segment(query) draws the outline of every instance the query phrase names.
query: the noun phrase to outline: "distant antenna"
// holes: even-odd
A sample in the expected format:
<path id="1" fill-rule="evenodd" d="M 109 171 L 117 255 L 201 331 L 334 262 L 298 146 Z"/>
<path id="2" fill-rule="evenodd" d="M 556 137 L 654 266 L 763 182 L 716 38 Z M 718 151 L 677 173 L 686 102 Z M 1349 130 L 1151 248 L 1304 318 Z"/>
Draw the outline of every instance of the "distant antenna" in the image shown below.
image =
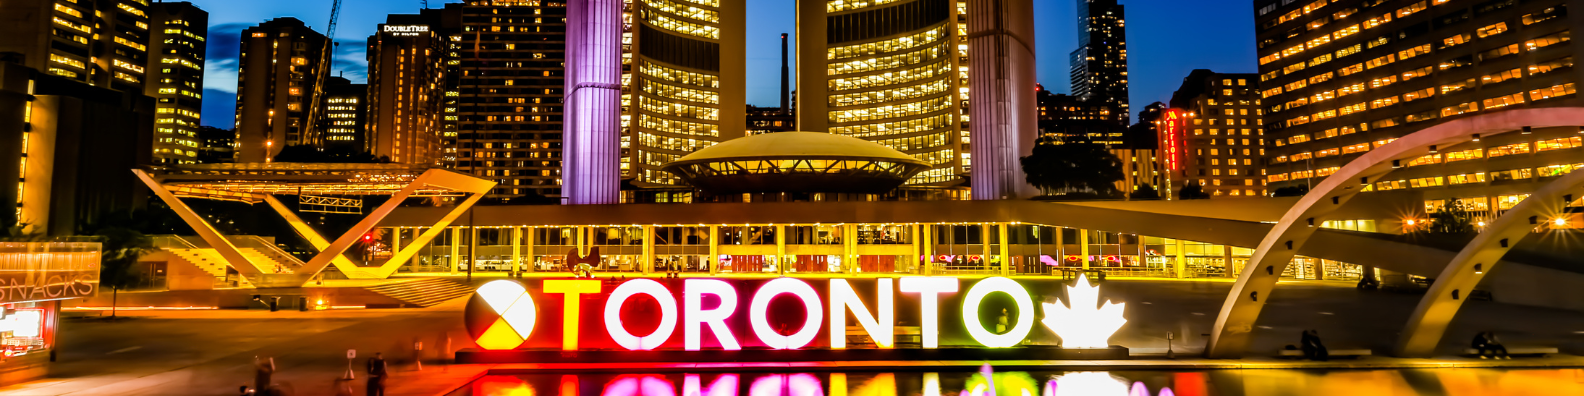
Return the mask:
<path id="1" fill-rule="evenodd" d="M 421 0 L 422 8 L 427 9 L 429 8 L 429 5 L 427 0 Z"/>

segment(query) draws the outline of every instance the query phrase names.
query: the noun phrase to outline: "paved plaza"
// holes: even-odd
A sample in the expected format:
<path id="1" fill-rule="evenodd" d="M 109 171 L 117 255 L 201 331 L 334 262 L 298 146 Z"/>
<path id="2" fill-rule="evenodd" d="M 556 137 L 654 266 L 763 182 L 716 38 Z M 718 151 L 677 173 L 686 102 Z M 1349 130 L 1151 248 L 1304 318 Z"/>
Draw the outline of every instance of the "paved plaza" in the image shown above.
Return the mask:
<path id="1" fill-rule="evenodd" d="M 439 363 L 447 335 L 453 350 L 471 346 L 461 325 L 462 298 L 441 306 L 425 309 L 345 310 L 311 312 L 268 312 L 256 310 L 123 311 L 124 320 L 112 321 L 83 317 L 63 319 L 58 360 L 47 379 L 0 389 L 0 395 L 234 395 L 238 386 L 253 382 L 253 356 L 275 357 L 278 370 L 275 381 L 295 389 L 297 395 L 333 394 L 334 381 L 347 370 L 346 349 L 358 350 L 356 391 L 361 394 L 363 359 L 381 350 L 392 360 L 391 395 L 443 395 L 492 367 L 481 365 L 448 365 Z M 1297 334 L 1304 328 L 1316 328 L 1331 348 L 1370 348 L 1384 355 L 1420 295 L 1354 289 L 1350 283 L 1308 281 L 1279 284 L 1261 320 L 1248 360 L 1203 360 L 1188 352 L 1171 361 L 1155 355 L 1142 360 L 1102 362 L 1060 362 L 1051 369 L 1230 368 L 1345 368 L 1487 366 L 1495 362 L 1457 357 L 1406 360 L 1380 357 L 1312 364 L 1271 358 L 1282 345 L 1297 343 Z M 1165 351 L 1167 331 L 1182 335 L 1173 345 L 1178 350 L 1198 351 L 1203 345 L 1231 281 L 1112 280 L 1101 283 L 1102 297 L 1127 303 L 1128 324 L 1110 341 L 1146 355 Z M 1541 359 L 1517 359 L 1503 363 L 1530 366 L 1584 366 L 1584 359 L 1567 355 L 1584 353 L 1584 315 L 1571 311 L 1471 302 L 1453 325 L 1443 349 L 1450 352 L 1478 330 L 1498 331 L 1508 345 L 1559 346 L 1565 355 Z M 423 341 L 426 361 L 422 372 L 411 362 L 413 341 Z M 978 362 L 950 362 L 946 365 L 970 367 Z"/>

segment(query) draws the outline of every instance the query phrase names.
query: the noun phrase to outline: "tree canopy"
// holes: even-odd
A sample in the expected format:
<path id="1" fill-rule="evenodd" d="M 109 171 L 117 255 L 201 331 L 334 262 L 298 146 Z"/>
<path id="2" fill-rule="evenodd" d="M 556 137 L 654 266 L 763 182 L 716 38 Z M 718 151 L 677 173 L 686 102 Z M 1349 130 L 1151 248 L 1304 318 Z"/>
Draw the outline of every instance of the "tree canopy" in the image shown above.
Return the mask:
<path id="1" fill-rule="evenodd" d="M 1178 198 L 1183 200 L 1192 199 L 1206 199 L 1210 198 L 1210 195 L 1204 191 L 1203 186 L 1195 182 L 1188 182 L 1184 187 L 1179 190 Z"/>
<path id="2" fill-rule="evenodd" d="M 1151 184 L 1146 183 L 1135 187 L 1136 188 L 1129 194 L 1129 198 L 1135 200 L 1157 200 L 1161 199 L 1159 191 Z"/>
<path id="3" fill-rule="evenodd" d="M 1044 195 L 1086 195 L 1098 198 L 1119 198 L 1122 194 L 1116 186 L 1116 182 L 1123 180 L 1122 161 L 1101 145 L 1095 144 L 1085 138 L 1074 138 L 1065 140 L 1044 139 L 1037 141 L 1030 156 L 1019 158 L 1028 183 L 1040 189 Z"/>

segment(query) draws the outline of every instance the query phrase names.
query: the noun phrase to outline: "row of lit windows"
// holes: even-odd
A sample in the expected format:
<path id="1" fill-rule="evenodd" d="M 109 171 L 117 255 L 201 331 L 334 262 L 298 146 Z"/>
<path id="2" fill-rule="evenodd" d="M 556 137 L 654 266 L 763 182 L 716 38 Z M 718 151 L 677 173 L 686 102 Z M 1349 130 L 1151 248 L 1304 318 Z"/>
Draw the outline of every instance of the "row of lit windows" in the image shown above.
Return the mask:
<path id="1" fill-rule="evenodd" d="M 1433 110 L 1375 121 L 1370 124 L 1377 128 L 1381 128 L 1403 124 L 1429 120 L 1441 117 L 1449 117 L 1482 110 L 1489 110 L 1526 102 L 1522 92 L 1506 94 L 1481 100 L 1482 107 L 1471 102 L 1445 107 L 1439 110 Z M 1528 101 L 1535 101 L 1571 95 L 1576 91 L 1574 82 L 1530 91 Z M 1318 117 L 1326 111 L 1313 115 L 1307 115 L 1291 118 L 1285 121 L 1287 126 L 1296 126 L 1330 117 Z M 1394 105 L 1400 102 L 1399 96 L 1393 96 L 1375 99 L 1369 102 L 1371 110 Z M 1448 92 L 1448 87 L 1443 86 L 1443 94 Z M 1470 79 L 1466 84 L 1473 84 L 1474 79 Z M 1422 95 L 1422 92 L 1416 91 L 1415 95 Z M 1464 89 L 1459 86 L 1454 91 Z"/>
<path id="2" fill-rule="evenodd" d="M 1359 32 L 1361 25 L 1351 25 L 1318 37 L 1309 41 L 1260 58 L 1261 65 L 1298 54 L 1304 51 Z M 1398 60 L 1405 59 L 1429 52 L 1429 43 L 1373 60 L 1375 64 L 1371 68 Z M 1478 37 L 1483 38 L 1503 33 L 1509 31 L 1506 21 L 1478 28 L 1475 33 Z M 1524 15 L 1523 24 L 1528 25 L 1556 17 L 1558 13 L 1555 7 L 1540 12 Z M 1451 36 L 1443 40 L 1438 50 L 1468 42 L 1471 38 L 1469 34 L 1465 33 Z M 1273 71 L 1262 76 L 1262 81 L 1303 69 L 1306 62 L 1299 62 L 1285 68 L 1279 73 Z M 1391 21 L 1390 13 L 1366 21 L 1362 24 L 1365 29 L 1372 28 Z M 1567 41 L 1565 37 L 1547 37 L 1541 39 L 1537 39 L 1531 49 L 1547 46 L 1558 41 Z M 1358 52 L 1358 46 L 1354 45 L 1335 52 L 1338 58 Z M 1329 60 L 1329 53 L 1308 61 L 1306 66 L 1311 67 Z M 1390 40 L 1388 35 L 1369 42 L 1370 49 L 1384 44 Z M 1415 9 L 1414 4 L 1399 10 L 1399 15 L 1405 15 L 1402 10 Z M 1447 0 L 1438 0 L 1438 4 Z M 1417 4 L 1422 6 L 1423 2 Z"/>
<path id="3" fill-rule="evenodd" d="M 954 124 L 951 114 L 941 114 L 934 116 L 916 119 L 882 123 L 853 125 L 847 126 L 833 126 L 829 128 L 830 133 L 849 136 L 862 137 L 892 135 L 900 135 L 949 128 Z"/>
<path id="4" fill-rule="evenodd" d="M 640 108 L 647 112 L 675 117 L 688 118 L 702 120 L 719 120 L 719 109 L 712 107 L 698 106 L 686 104 L 679 102 L 670 102 L 657 99 L 646 96 L 640 96 L 639 99 Z"/>
<path id="5" fill-rule="evenodd" d="M 645 61 L 639 65 L 638 72 L 650 77 L 663 81 L 672 83 L 692 85 L 708 88 L 719 89 L 719 83 L 718 76 L 708 74 L 684 71 L 667 67 L 656 63 Z"/>
<path id="6" fill-rule="evenodd" d="M 648 24 L 664 30 L 697 37 L 719 40 L 720 36 L 720 27 L 713 25 L 693 22 L 685 20 L 674 18 L 667 15 L 649 11 L 646 11 L 644 21 Z"/>
<path id="7" fill-rule="evenodd" d="M 827 49 L 827 60 L 838 60 L 862 56 L 901 51 L 932 44 L 942 40 L 946 37 L 948 26 L 942 26 L 937 28 L 907 36 L 887 40 L 843 46 L 831 47 Z"/>
<path id="8" fill-rule="evenodd" d="M 698 4 L 682 4 L 672 0 L 643 0 L 643 2 L 650 10 L 655 10 L 682 17 L 708 22 L 716 23 L 720 22 L 719 14 L 716 10 L 708 8 L 703 8 L 696 6 Z"/>
<path id="9" fill-rule="evenodd" d="M 931 113 L 951 108 L 956 103 L 951 97 L 939 97 L 913 102 L 891 104 L 853 109 L 835 110 L 829 112 L 829 120 L 834 123 L 846 123 L 889 119 Z"/>
<path id="10" fill-rule="evenodd" d="M 662 136 L 639 131 L 638 136 L 640 144 L 646 149 L 650 148 L 667 150 L 688 153 L 711 146 L 716 142 L 700 139 Z"/>
<path id="11" fill-rule="evenodd" d="M 638 126 L 643 129 L 681 135 L 688 135 L 710 137 L 719 137 L 719 126 L 715 124 L 675 120 L 656 117 L 640 113 L 639 118 Z"/>
<path id="12" fill-rule="evenodd" d="M 924 48 L 914 51 L 886 56 L 831 63 L 827 71 L 830 76 L 878 71 L 933 62 L 939 60 L 946 59 L 951 53 L 943 44 Z"/>
<path id="13" fill-rule="evenodd" d="M 840 78 L 833 78 L 829 80 L 828 86 L 831 91 L 836 91 L 860 89 L 905 84 L 917 81 L 935 78 L 951 78 L 951 63 L 947 60 L 941 61 L 904 70 Z"/>
<path id="14" fill-rule="evenodd" d="M 661 83 L 653 80 L 645 79 L 642 81 L 641 88 L 644 93 L 672 100 L 679 100 L 698 103 L 715 104 L 719 104 L 719 93 L 712 91 L 676 86 Z"/>
<path id="15" fill-rule="evenodd" d="M 935 80 L 916 85 L 872 91 L 830 95 L 828 104 L 839 107 L 847 106 L 870 105 L 883 102 L 909 100 L 929 96 L 949 93 L 951 89 L 950 83 L 945 80 Z"/>
<path id="16" fill-rule="evenodd" d="M 827 13 L 831 13 L 841 11 L 852 10 L 882 5 L 897 2 L 903 0 L 827 0 Z"/>

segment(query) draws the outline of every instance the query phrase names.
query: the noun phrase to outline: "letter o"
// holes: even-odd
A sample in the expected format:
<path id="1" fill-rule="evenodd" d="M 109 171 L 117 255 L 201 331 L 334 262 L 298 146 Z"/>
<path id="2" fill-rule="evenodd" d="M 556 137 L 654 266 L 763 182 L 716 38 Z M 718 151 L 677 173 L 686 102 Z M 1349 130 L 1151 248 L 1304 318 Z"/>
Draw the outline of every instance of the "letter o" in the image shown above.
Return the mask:
<path id="1" fill-rule="evenodd" d="M 991 277 L 980 281 L 970 288 L 962 304 L 962 314 L 965 326 L 970 336 L 985 347 L 992 348 L 1001 348 L 1012 347 L 1024 340 L 1033 327 L 1035 314 L 1033 302 L 1025 288 L 1014 280 L 1003 277 Z M 1002 292 L 1012 296 L 1018 310 L 1016 323 L 1006 334 L 995 334 L 985 329 L 979 318 L 979 308 L 985 298 L 992 292 Z"/>
<path id="2" fill-rule="evenodd" d="M 667 341 L 674 332 L 678 319 L 677 301 L 665 286 L 652 279 L 635 279 L 626 282 L 616 288 L 607 300 L 604 311 L 604 321 L 609 336 L 619 345 L 629 350 L 652 350 Z M 646 336 L 635 336 L 626 330 L 620 316 L 621 307 L 626 300 L 637 294 L 646 294 L 657 300 L 661 308 L 661 322 L 654 332 Z"/>
<path id="3" fill-rule="evenodd" d="M 766 283 L 758 290 L 752 299 L 749 313 L 752 330 L 762 342 L 774 349 L 796 349 L 804 347 L 814 339 L 822 325 L 823 313 L 819 298 L 814 289 L 805 282 L 792 278 L 777 278 Z M 770 326 L 768 319 L 768 306 L 773 297 L 783 293 L 790 293 L 800 299 L 805 307 L 805 322 L 802 328 L 791 336 L 783 336 Z"/>

